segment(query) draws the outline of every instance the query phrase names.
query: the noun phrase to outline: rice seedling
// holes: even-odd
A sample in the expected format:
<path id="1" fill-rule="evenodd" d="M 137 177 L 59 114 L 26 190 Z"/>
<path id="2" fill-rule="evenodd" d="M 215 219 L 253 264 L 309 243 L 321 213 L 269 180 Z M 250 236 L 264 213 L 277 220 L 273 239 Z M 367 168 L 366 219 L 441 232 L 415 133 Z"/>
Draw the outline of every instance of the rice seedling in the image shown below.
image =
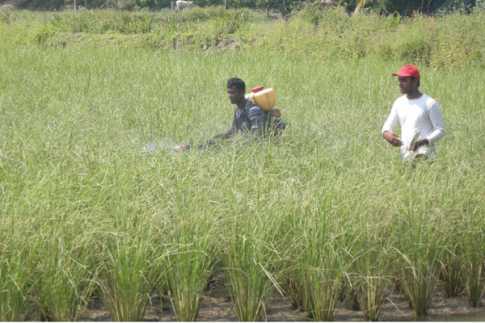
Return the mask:
<path id="1" fill-rule="evenodd" d="M 146 307 L 150 299 L 150 294 L 155 285 L 152 276 L 158 268 L 153 265 L 157 263 L 152 256 L 152 244 L 143 235 L 132 237 L 121 234 L 111 238 L 106 249 L 106 258 L 104 266 L 101 273 L 100 282 L 103 293 L 103 297 L 114 321 L 138 321 L 143 320 Z"/>
<path id="2" fill-rule="evenodd" d="M 411 217 L 406 219 L 407 223 L 401 222 L 398 227 L 402 227 L 397 235 L 399 241 L 395 248 L 398 261 L 396 265 L 399 270 L 399 277 L 400 285 L 408 299 L 411 307 L 413 310 L 415 318 L 422 318 L 426 315 L 431 303 L 432 297 L 438 276 L 439 262 L 443 251 L 439 233 L 435 230 L 441 226 L 435 221 L 424 221 L 417 214 L 426 214 L 422 211 L 413 211 Z"/>
<path id="3" fill-rule="evenodd" d="M 456 297 L 463 294 L 465 287 L 465 283 L 463 274 L 464 256 L 463 258 L 464 245 L 460 232 L 465 232 L 464 223 L 461 213 L 450 212 L 447 221 L 450 225 L 443 230 L 443 236 L 445 240 L 443 243 L 444 249 L 440 261 L 440 266 L 438 274 L 439 278 L 443 283 L 445 293 L 447 297 Z M 456 202 L 450 199 L 449 204 L 450 211 L 457 206 Z"/>
<path id="4" fill-rule="evenodd" d="M 224 269 L 230 289 L 230 293 L 233 300 L 235 313 L 239 320 L 244 321 L 249 321 L 264 320 L 266 315 L 265 301 L 270 294 L 274 285 L 278 286 L 274 277 L 274 267 L 275 251 L 271 245 L 265 238 L 265 234 L 244 231 L 240 232 L 234 232 L 232 237 L 227 243 L 224 258 Z"/>
<path id="5" fill-rule="evenodd" d="M 34 248 L 38 251 L 46 251 L 50 254 L 46 258 L 44 253 L 38 254 L 37 265 L 34 269 L 33 273 L 36 279 L 33 285 L 33 294 L 39 310 L 41 318 L 49 320 L 76 320 L 83 308 L 87 305 L 88 299 L 94 287 L 94 274 L 87 265 L 86 260 L 89 255 L 88 249 L 83 245 L 77 245 L 58 237 L 44 237 L 44 241 L 38 241 Z"/>
<path id="6" fill-rule="evenodd" d="M 350 242 L 346 240 L 345 233 L 341 233 L 335 222 L 331 221 L 329 214 L 325 214 L 325 208 L 314 215 L 313 219 L 305 224 L 302 243 L 305 247 L 298 265 L 301 276 L 303 280 L 302 286 L 306 290 L 304 294 L 308 299 L 310 314 L 314 320 L 321 321 L 329 321 L 334 320 L 335 310 L 347 274 L 351 263 L 351 255 L 347 253 Z"/>
<path id="7" fill-rule="evenodd" d="M 444 281 L 444 286 L 445 292 L 447 297 L 454 297 L 458 296 L 462 293 L 464 288 L 463 273 L 463 260 L 460 255 L 461 251 L 457 248 L 453 251 L 447 250 L 446 249 L 444 259 L 440 263 L 439 277 Z"/>
<path id="8" fill-rule="evenodd" d="M 466 230 L 466 234 L 460 238 L 463 240 L 461 244 L 463 249 L 462 270 L 463 277 L 462 278 L 465 282 L 465 288 L 469 302 L 472 306 L 477 307 L 481 305 L 481 301 L 485 290 L 485 279 L 484 275 L 485 257 L 485 249 L 484 245 L 485 241 L 485 233 L 483 223 L 483 216 L 479 209 L 473 209 L 468 212 L 468 219 L 464 219 Z M 468 205 L 473 208 L 473 202 Z"/>
<path id="9" fill-rule="evenodd" d="M 481 305 L 481 301 L 483 294 L 485 290 L 485 286 L 483 274 L 484 267 L 483 260 L 480 260 L 476 262 L 470 262 L 465 265 L 464 272 L 466 276 L 466 289 L 469 301 L 472 306 L 477 307 Z"/>
<path id="10" fill-rule="evenodd" d="M 302 262 L 303 255 L 300 251 L 304 249 L 303 241 L 299 233 L 303 226 L 304 218 L 300 216 L 303 206 L 296 204 L 290 199 L 285 200 L 287 201 L 280 203 L 280 208 L 277 212 L 281 214 L 281 223 L 279 229 L 273 228 L 277 238 L 276 245 L 278 250 L 279 260 L 275 262 L 276 267 L 275 272 L 276 278 L 285 294 L 289 299 L 294 307 L 307 312 L 310 311 L 310 297 L 308 289 L 304 288 L 304 276 L 302 271 L 298 264 Z M 294 196 L 296 200 L 300 201 L 302 205 L 306 205 L 308 201 L 305 197 L 310 197 L 306 194 Z"/>
<path id="11" fill-rule="evenodd" d="M 365 254 L 358 256 L 355 266 L 355 270 L 350 279 L 357 294 L 357 299 L 360 306 L 364 313 L 365 320 L 372 321 L 378 321 L 381 307 L 389 293 L 389 288 L 391 285 L 391 264 L 390 251 L 383 248 L 378 248 L 377 244 L 374 246 L 368 245 L 369 248 Z"/>
<path id="12" fill-rule="evenodd" d="M 205 195 L 199 191 L 198 185 L 191 185 L 191 181 L 198 182 L 197 175 L 193 173 L 196 168 L 190 156 L 186 161 L 181 161 L 188 163 L 186 171 L 178 177 L 171 178 L 167 187 L 168 204 L 166 217 L 170 220 L 163 229 L 167 243 L 168 252 L 164 262 L 166 269 L 163 276 L 165 283 L 176 318 L 180 321 L 195 321 L 198 317 L 201 296 L 208 283 L 216 260 L 216 244 L 218 233 L 217 228 L 217 218 L 205 213 L 207 212 L 199 207 L 207 203 Z"/>
<path id="13" fill-rule="evenodd" d="M 308 267 L 305 271 L 304 284 L 304 288 L 308 290 L 308 294 L 310 299 L 309 304 L 311 318 L 317 321 L 330 321 L 334 320 L 335 310 L 342 286 L 342 273 L 322 268 L 323 264 L 315 268 Z M 328 257 L 326 260 L 326 266 L 330 266 L 328 264 Z M 336 263 L 330 263 L 331 265 Z"/>
<path id="14" fill-rule="evenodd" d="M 26 258 L 26 255 L 18 244 L 15 252 L 13 249 L 7 251 L 4 246 L 0 246 L 0 277 L 2 278 L 0 284 L 0 320 L 5 321 L 19 321 L 24 320 L 28 307 L 29 286 L 31 269 Z"/>
<path id="15" fill-rule="evenodd" d="M 196 321 L 199 312 L 200 300 L 203 292 L 207 285 L 214 263 L 213 238 L 209 232 L 202 232 L 198 230 L 182 230 L 176 232 L 178 236 L 169 246 L 171 251 L 167 256 L 165 264 L 166 266 L 165 279 L 170 298 L 177 320 L 182 321 Z"/>
<path id="16" fill-rule="evenodd" d="M 278 196 L 269 191 L 274 180 L 266 175 L 270 168 L 273 153 L 271 144 L 263 141 L 260 146 L 268 153 L 264 155 L 254 155 L 257 160 L 256 166 L 251 167 L 247 164 L 241 171 L 249 174 L 253 172 L 260 173 L 249 188 L 235 182 L 234 188 L 226 193 L 225 200 L 233 201 L 227 211 L 232 217 L 224 220 L 225 231 L 222 260 L 223 268 L 229 292 L 234 304 L 234 312 L 239 320 L 244 321 L 265 320 L 267 311 L 266 302 L 274 291 L 283 293 L 278 281 L 284 276 L 285 267 L 282 259 L 286 251 L 281 248 L 291 242 L 283 240 L 291 236 L 284 231 L 288 229 L 283 217 L 280 217 L 280 205 Z M 256 146 L 252 145 L 245 151 L 241 151 L 241 147 L 237 148 L 231 152 L 234 157 L 245 156 L 256 152 Z M 241 180 L 235 177 L 235 181 Z"/>

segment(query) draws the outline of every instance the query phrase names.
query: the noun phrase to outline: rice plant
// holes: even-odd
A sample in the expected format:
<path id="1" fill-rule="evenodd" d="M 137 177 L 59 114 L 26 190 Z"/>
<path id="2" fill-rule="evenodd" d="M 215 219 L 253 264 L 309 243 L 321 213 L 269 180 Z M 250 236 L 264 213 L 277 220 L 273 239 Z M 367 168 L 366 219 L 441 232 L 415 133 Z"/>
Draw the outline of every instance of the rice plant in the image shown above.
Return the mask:
<path id="1" fill-rule="evenodd" d="M 336 271 L 327 269 L 322 265 L 316 268 L 308 267 L 305 270 L 305 284 L 304 288 L 307 289 L 310 299 L 310 313 L 312 318 L 317 321 L 332 321 L 335 317 L 335 310 L 341 290 L 343 282 L 342 274 Z"/>
<path id="2" fill-rule="evenodd" d="M 334 321 L 335 309 L 351 263 L 351 255 L 345 250 L 349 247 L 346 240 L 342 238 L 346 235 L 340 233 L 328 214 L 324 214 L 315 213 L 312 220 L 306 223 L 304 235 L 302 242 L 305 248 L 298 264 L 300 273 L 303 280 L 304 295 L 308 296 L 310 314 L 315 321 Z"/>
<path id="3" fill-rule="evenodd" d="M 15 12 L 0 27 L 0 202 L 0 319 L 76 320 L 88 301 L 95 281 L 102 293 L 100 302 L 110 311 L 112 320 L 143 320 L 152 293 L 167 294 L 178 320 L 195 320 L 215 262 L 220 264 L 239 320 L 265 320 L 269 297 L 278 290 L 317 320 L 333 320 L 344 285 L 352 287 L 368 320 L 378 319 L 389 281 L 397 281 L 417 316 L 423 318 L 434 298 L 438 278 L 443 280 L 449 296 L 464 293 L 475 306 L 483 297 L 483 270 L 484 150 L 483 41 L 483 13 L 404 19 L 365 14 L 351 18 L 337 10 L 324 11 L 316 24 L 297 14 L 286 22 L 265 20 L 244 22 L 231 29 L 231 43 L 226 45 L 227 21 L 213 21 L 201 10 L 175 22 L 184 24 L 178 32 L 160 12 L 160 28 L 127 13 L 118 16 L 141 25 L 123 26 L 116 13 L 87 13 L 82 15 L 85 33 L 73 33 L 69 14 L 56 19 L 52 13 Z M 399 160 L 399 153 L 380 139 L 379 129 L 400 89 L 390 73 L 412 57 L 422 57 L 422 90 L 440 100 L 449 133 L 437 146 L 437 160 L 408 167 Z M 277 89 L 279 107 L 289 124 L 280 140 L 231 141 L 209 149 L 173 154 L 170 149 L 174 143 L 201 143 L 230 126 L 234 111 L 227 98 L 225 81 L 234 75 L 245 79 L 248 89 L 259 83 Z M 191 51 L 169 49 L 174 39 Z M 113 33 L 101 35 L 105 20 Z M 147 152 L 144 147 L 156 141 L 158 148 Z"/>
<path id="4" fill-rule="evenodd" d="M 100 282 L 101 288 L 103 292 L 103 297 L 110 312 L 112 320 L 117 321 L 138 321 L 143 320 L 146 307 L 149 303 L 151 291 L 156 285 L 153 279 L 154 270 L 158 270 L 156 266 L 157 262 L 152 258 L 152 246 L 147 237 L 141 236 L 132 237 L 122 234 L 112 237 L 106 249 L 106 259 L 101 273 Z"/>
<path id="5" fill-rule="evenodd" d="M 85 245 L 77 245 L 58 237 L 45 237 L 45 241 L 38 241 L 35 247 L 37 251 L 47 251 L 50 255 L 46 257 L 44 253 L 36 255 L 37 259 L 37 264 L 33 272 L 36 278 L 33 285 L 33 289 L 34 298 L 40 312 L 41 318 L 49 320 L 77 320 L 82 309 L 86 306 L 94 286 L 94 274 L 88 264 L 89 251 Z"/>
<path id="6" fill-rule="evenodd" d="M 234 237 L 227 242 L 227 246 L 224 257 L 224 268 L 234 305 L 235 313 L 239 320 L 244 321 L 249 321 L 264 320 L 266 316 L 266 312 L 265 303 L 272 290 L 272 287 L 275 282 L 273 275 L 274 268 L 272 263 L 275 251 L 269 243 L 265 240 L 263 235 L 253 235 L 248 232 L 243 232 L 239 233 L 234 233 Z"/>
<path id="7" fill-rule="evenodd" d="M 195 239 L 191 242 L 185 239 L 185 243 L 179 240 L 176 245 L 168 245 L 172 250 L 167 257 L 166 262 L 166 270 L 165 279 L 171 301 L 177 320 L 182 321 L 195 321 L 198 315 L 201 297 L 211 275 L 214 262 L 214 256 L 211 247 L 211 241 L 212 237 L 197 237 L 188 232 L 177 232 L 181 235 L 186 235 L 186 238 Z"/>
<path id="8" fill-rule="evenodd" d="M 183 164 L 183 172 L 174 172 L 172 176 L 161 181 L 166 199 L 166 205 L 160 215 L 159 234 L 165 242 L 166 253 L 163 262 L 165 268 L 162 276 L 163 282 L 159 289 L 166 288 L 173 310 L 178 321 L 196 321 L 199 312 L 200 300 L 212 273 L 214 264 L 217 260 L 217 248 L 219 236 L 218 218 L 215 214 L 210 212 L 202 206 L 207 204 L 207 195 L 201 191 L 203 186 L 199 183 L 208 179 L 204 177 L 199 179 L 196 156 L 185 156 L 175 168 Z"/>
<path id="9" fill-rule="evenodd" d="M 472 306 L 477 307 L 481 305 L 481 300 L 485 290 L 485 249 L 484 245 L 485 241 L 485 233 L 483 225 L 483 216 L 479 209 L 473 209 L 468 212 L 468 219 L 464 219 L 466 233 L 462 238 L 463 253 L 462 268 L 463 279 L 465 282 L 465 288 L 469 302 Z M 468 205 L 473 208 L 473 202 Z"/>
<path id="10" fill-rule="evenodd" d="M 0 277 L 2 277 L 0 284 L 0 320 L 5 321 L 19 321 L 24 320 L 28 307 L 28 299 L 30 291 L 29 285 L 30 279 L 30 272 L 31 268 L 28 263 L 28 259 L 25 259 L 26 255 L 21 249 L 20 245 L 16 245 L 16 250 L 6 250 L 1 247 L 0 272 Z"/>
<path id="11" fill-rule="evenodd" d="M 351 278 L 352 284 L 357 294 L 357 299 L 360 306 L 364 313 L 365 319 L 369 321 L 378 321 L 382 305 L 389 293 L 389 288 L 391 285 L 391 278 L 390 274 L 392 271 L 391 267 L 392 263 L 390 256 L 390 251 L 385 248 L 377 248 L 370 245 L 368 251 L 358 257 L 356 261 L 355 268 Z"/>
<path id="12" fill-rule="evenodd" d="M 445 292 L 447 297 L 454 297 L 458 296 L 463 292 L 465 283 L 463 279 L 463 260 L 460 255 L 461 252 L 458 248 L 453 251 L 449 250 L 444 251 L 446 254 L 440 262 L 439 276 L 443 280 L 444 284 Z"/>
<path id="13" fill-rule="evenodd" d="M 406 222 L 401 222 L 401 226 L 404 226 L 400 230 L 403 235 L 399 234 L 395 235 L 400 239 L 398 246 L 395 250 L 397 259 L 396 267 L 399 271 L 399 281 L 403 291 L 408 299 L 416 319 L 422 318 L 426 315 L 431 303 L 438 276 L 440 257 L 443 251 L 440 242 L 439 235 L 436 231 L 436 223 L 432 223 L 424 224 L 419 217 L 413 217 L 412 223 L 404 224 Z"/>

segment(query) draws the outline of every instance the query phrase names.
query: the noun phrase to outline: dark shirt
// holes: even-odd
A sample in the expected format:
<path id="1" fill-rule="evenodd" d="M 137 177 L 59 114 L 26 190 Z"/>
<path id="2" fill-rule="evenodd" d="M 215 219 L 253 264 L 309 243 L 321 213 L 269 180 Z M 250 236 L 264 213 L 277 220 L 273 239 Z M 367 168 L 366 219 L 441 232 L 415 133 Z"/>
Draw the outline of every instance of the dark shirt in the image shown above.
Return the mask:
<path id="1" fill-rule="evenodd" d="M 243 109 L 237 108 L 234 113 L 233 122 L 231 127 L 228 132 L 233 135 L 239 132 L 250 132 L 258 135 L 262 135 L 265 131 L 265 128 L 268 122 L 270 116 L 268 112 L 264 112 L 261 108 L 257 106 L 249 100 L 246 100 L 246 103 Z"/>
<path id="2" fill-rule="evenodd" d="M 228 139 L 239 133 L 249 133 L 259 137 L 270 133 L 272 129 L 274 134 L 280 134 L 285 127 L 285 125 L 279 117 L 273 117 L 270 112 L 266 112 L 249 100 L 246 100 L 244 107 L 235 109 L 232 124 L 230 129 L 224 133 L 217 135 L 205 144 L 199 145 L 199 148 L 203 148 L 215 144 L 217 139 Z"/>

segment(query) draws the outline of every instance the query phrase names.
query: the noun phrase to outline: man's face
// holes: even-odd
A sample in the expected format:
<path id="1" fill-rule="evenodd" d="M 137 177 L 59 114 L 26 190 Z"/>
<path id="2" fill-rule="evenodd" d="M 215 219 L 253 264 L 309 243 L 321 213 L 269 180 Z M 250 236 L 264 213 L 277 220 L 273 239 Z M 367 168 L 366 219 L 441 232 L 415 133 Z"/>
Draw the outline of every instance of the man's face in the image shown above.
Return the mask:
<path id="1" fill-rule="evenodd" d="M 399 85 L 400 90 L 402 94 L 406 94 L 415 92 L 417 89 L 417 79 L 416 79 L 412 77 L 398 77 Z"/>
<path id="2" fill-rule="evenodd" d="M 243 101 L 244 99 L 244 91 L 239 89 L 235 87 L 229 87 L 227 90 L 228 95 L 231 103 L 234 104 L 236 104 Z"/>

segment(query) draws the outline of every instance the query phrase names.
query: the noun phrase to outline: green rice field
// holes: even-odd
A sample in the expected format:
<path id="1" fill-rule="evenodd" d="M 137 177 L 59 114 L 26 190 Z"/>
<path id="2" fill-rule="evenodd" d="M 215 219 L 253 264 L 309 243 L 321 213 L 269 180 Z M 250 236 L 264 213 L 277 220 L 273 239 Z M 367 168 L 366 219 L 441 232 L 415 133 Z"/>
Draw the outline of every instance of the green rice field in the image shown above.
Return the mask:
<path id="1" fill-rule="evenodd" d="M 463 303 L 464 313 L 482 311 L 485 282 L 485 72 L 484 13 L 439 18 L 418 17 L 381 28 L 392 18 L 365 15 L 348 19 L 354 26 L 339 33 L 329 24 L 312 25 L 301 15 L 288 22 L 268 21 L 258 16 L 230 35 L 227 46 L 200 47 L 197 38 L 214 31 L 209 23 L 201 22 L 193 42 L 186 43 L 186 33 L 177 34 L 183 47 L 153 46 L 153 37 L 161 37 L 165 28 L 133 33 L 72 31 L 54 24 L 45 13 L 13 12 L 0 23 L 0 320 L 88 320 L 95 311 L 104 311 L 106 320 L 122 321 L 155 320 L 198 320 L 209 299 L 226 303 L 226 320 L 291 320 L 291 316 L 276 316 L 278 303 L 288 304 L 288 313 L 299 313 L 296 319 L 325 320 L 356 318 L 360 320 L 395 319 L 421 319 L 443 313 L 436 309 Z M 399 152 L 382 140 L 380 129 L 400 88 L 391 73 L 410 61 L 421 67 L 423 91 L 441 102 L 447 133 L 437 147 L 438 159 L 413 166 L 400 161 Z M 226 94 L 225 81 L 234 75 L 243 78 L 249 87 L 260 84 L 277 89 L 278 105 L 288 126 L 280 140 L 264 139 L 248 143 L 241 137 L 208 150 L 173 153 L 170 148 L 182 142 L 200 143 L 230 126 L 233 111 Z M 468 38 L 460 37 L 463 25 L 473 31 Z M 407 316 L 392 301 L 401 300 Z M 434 29 L 432 39 L 423 31 Z"/>

